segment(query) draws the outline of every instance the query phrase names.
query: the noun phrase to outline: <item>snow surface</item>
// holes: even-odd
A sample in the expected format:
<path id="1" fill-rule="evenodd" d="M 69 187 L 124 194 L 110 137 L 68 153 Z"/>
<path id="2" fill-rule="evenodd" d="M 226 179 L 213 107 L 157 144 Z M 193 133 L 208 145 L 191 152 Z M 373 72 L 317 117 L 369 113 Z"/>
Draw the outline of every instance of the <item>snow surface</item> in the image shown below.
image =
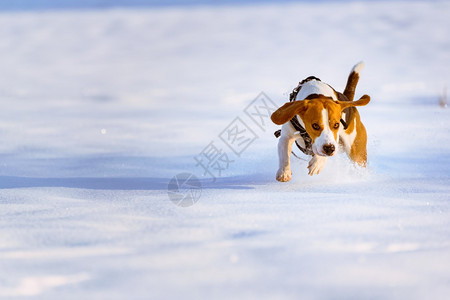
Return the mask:
<path id="1" fill-rule="evenodd" d="M 450 292 L 450 112 L 437 104 L 450 80 L 450 2 L 350 2 L 290 3 L 274 4 L 65 11 L 21 11 L 0 13 L 0 156 L 0 297 L 7 299 L 31 296 L 45 299 L 447 299 Z M 341 91 L 355 62 L 365 61 L 356 97 L 366 93 L 372 96 L 371 104 L 359 110 L 368 131 L 369 169 L 363 170 L 352 167 L 343 155 L 330 159 L 320 176 L 308 177 L 305 161 L 293 159 L 293 180 L 288 183 L 276 183 L 277 157 L 273 123 L 258 128 L 243 111 L 262 91 L 279 106 L 285 102 L 298 81 L 313 74 Z M 203 188 L 200 200 L 187 209 L 173 204 L 167 194 L 167 182 L 179 172 L 190 172 L 201 178 Z M 228 150 L 218 136 L 239 115 L 259 136 L 239 157 Z M 234 160 L 214 184 L 193 159 L 212 141 Z"/>

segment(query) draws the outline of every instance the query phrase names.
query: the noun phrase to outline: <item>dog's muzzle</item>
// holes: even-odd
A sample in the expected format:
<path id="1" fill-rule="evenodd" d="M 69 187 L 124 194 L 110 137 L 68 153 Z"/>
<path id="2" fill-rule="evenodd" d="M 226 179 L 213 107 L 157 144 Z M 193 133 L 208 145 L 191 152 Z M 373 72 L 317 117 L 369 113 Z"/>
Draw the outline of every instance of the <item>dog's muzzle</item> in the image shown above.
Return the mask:
<path id="1" fill-rule="evenodd" d="M 332 156 L 334 154 L 335 150 L 335 146 L 332 144 L 325 144 L 323 147 L 323 151 L 325 155 L 330 156 Z"/>

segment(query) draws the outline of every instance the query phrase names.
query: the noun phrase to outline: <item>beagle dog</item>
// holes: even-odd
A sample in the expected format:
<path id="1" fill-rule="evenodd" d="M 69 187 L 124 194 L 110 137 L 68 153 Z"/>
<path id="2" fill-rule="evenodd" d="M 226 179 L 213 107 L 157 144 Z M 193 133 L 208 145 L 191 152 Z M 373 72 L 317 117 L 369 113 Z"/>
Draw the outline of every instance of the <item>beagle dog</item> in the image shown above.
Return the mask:
<path id="1" fill-rule="evenodd" d="M 343 94 L 336 91 L 329 85 L 312 76 L 300 82 L 291 95 L 291 101 L 282 106 L 271 115 L 271 120 L 278 125 L 282 125 L 278 146 L 279 166 L 276 176 L 277 180 L 283 182 L 289 181 L 293 175 L 290 166 L 290 156 L 292 149 L 292 145 L 294 141 L 303 152 L 312 156 L 308 166 L 309 175 L 318 174 L 325 165 L 328 158 L 336 153 L 340 144 L 351 160 L 361 166 L 366 166 L 367 154 L 366 148 L 367 140 L 366 130 L 355 107 L 367 105 L 371 98 L 367 95 L 363 95 L 358 101 L 353 101 L 356 86 L 359 80 L 359 75 L 364 65 L 361 62 L 354 66 L 348 78 L 346 87 Z"/>

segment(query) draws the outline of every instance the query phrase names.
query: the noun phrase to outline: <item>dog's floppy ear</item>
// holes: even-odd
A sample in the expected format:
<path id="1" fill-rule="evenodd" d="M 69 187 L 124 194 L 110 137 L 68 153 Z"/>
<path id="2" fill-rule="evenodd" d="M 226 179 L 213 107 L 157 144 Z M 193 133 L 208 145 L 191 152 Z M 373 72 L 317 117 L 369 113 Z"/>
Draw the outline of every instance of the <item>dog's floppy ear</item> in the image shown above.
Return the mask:
<path id="1" fill-rule="evenodd" d="M 360 106 L 364 106 L 368 104 L 370 101 L 370 96 L 366 95 L 363 95 L 359 100 L 355 101 L 337 101 L 337 102 L 341 107 L 342 110 L 348 107 Z"/>
<path id="2" fill-rule="evenodd" d="M 289 102 L 285 104 L 277 110 L 271 115 L 271 119 L 275 124 L 280 125 L 281 125 L 287 122 L 293 118 L 296 114 L 301 114 L 306 111 L 309 101 L 310 100 L 300 100 L 302 101 L 297 101 Z"/>

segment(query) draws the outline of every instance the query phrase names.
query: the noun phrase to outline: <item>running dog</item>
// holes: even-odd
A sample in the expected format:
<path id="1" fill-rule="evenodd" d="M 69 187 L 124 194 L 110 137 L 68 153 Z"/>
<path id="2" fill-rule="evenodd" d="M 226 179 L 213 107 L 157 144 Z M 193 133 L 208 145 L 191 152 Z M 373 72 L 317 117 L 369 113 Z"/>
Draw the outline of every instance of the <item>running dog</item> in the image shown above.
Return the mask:
<path id="1" fill-rule="evenodd" d="M 308 166 L 309 175 L 319 174 L 325 165 L 328 158 L 336 153 L 340 144 L 353 162 L 361 166 L 366 166 L 367 158 L 367 152 L 366 148 L 367 140 L 366 130 L 355 107 L 367 105 L 370 100 L 370 96 L 364 94 L 358 101 L 353 101 L 356 86 L 359 80 L 359 75 L 365 64 L 361 62 L 354 66 L 348 78 L 346 87 L 343 93 L 339 93 L 329 85 L 312 76 L 300 82 L 291 94 L 290 101 L 282 106 L 271 115 L 271 120 L 278 125 L 282 125 L 281 132 L 277 132 L 280 138 L 278 144 L 279 166 L 276 176 L 277 181 L 286 182 L 292 178 L 292 172 L 290 166 L 290 155 L 292 151 L 292 145 L 295 141 L 298 147 L 306 154 L 312 156 Z"/>

